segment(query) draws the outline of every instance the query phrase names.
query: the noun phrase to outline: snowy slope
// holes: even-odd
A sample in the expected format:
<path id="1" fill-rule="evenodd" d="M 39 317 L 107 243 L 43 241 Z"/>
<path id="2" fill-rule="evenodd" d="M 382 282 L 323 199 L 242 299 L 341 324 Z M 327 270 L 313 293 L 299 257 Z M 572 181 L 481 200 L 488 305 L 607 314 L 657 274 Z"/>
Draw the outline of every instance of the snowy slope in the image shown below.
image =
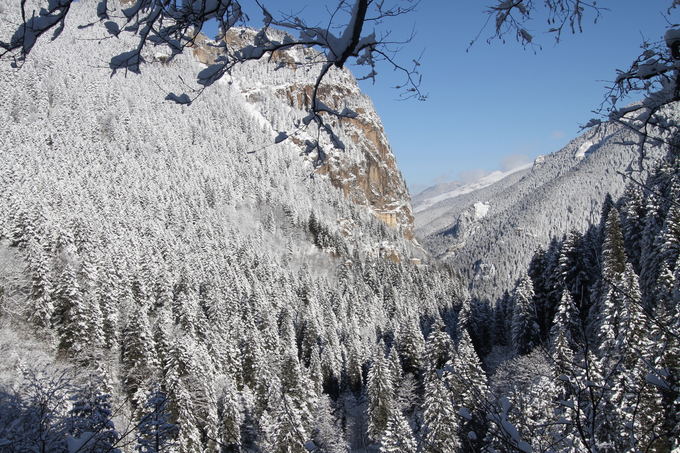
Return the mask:
<path id="1" fill-rule="evenodd" d="M 249 64 L 206 91 L 187 108 L 164 100 L 168 91 L 181 92 L 203 65 L 189 54 L 167 63 L 150 58 L 141 75 L 111 75 L 106 61 L 134 45 L 129 36 L 100 40 L 107 32 L 99 25 L 77 29 L 77 25 L 96 21 L 92 0 L 74 2 L 64 33 L 54 41 L 40 41 L 20 70 L 0 61 L 0 285 L 0 354 L 6 362 L 0 366 L 0 446 L 9 438 L 30 442 L 40 423 L 13 423 L 17 415 L 32 416 L 31 394 L 20 389 L 43 387 L 42 376 L 59 375 L 59 367 L 68 368 L 69 389 L 51 407 L 55 433 L 45 451 L 66 451 L 72 399 L 86 383 L 99 403 L 116 407 L 115 428 L 134 430 L 162 386 L 168 420 L 178 426 L 178 452 L 236 450 L 245 452 L 302 451 L 310 444 L 337 445 L 335 451 L 366 451 L 366 369 L 381 355 L 423 345 L 421 319 L 432 319 L 444 307 L 453 319 L 468 297 L 447 269 L 411 262 L 415 244 L 406 238 L 410 213 L 406 189 L 373 108 L 347 71 L 329 75 L 327 95 L 362 110 L 360 119 L 337 130 L 348 146 L 345 153 L 332 154 L 325 170 L 320 172 L 293 139 L 274 145 L 275 136 L 304 114 L 293 94 L 304 98 L 304 86 L 314 80 L 313 69 L 276 69 L 276 63 Z M 413 394 L 405 407 L 411 423 L 423 409 Z M 2 15 L 17 11 L 14 0 L 0 0 Z M 0 37 L 20 19 L 0 20 Z M 4 404 L 11 393 L 18 403 Z"/>
<path id="2" fill-rule="evenodd" d="M 589 131 L 574 139 L 560 151 L 540 157 L 531 165 L 507 174 L 490 175 L 491 185 L 482 180 L 476 187 L 463 186 L 420 202 L 416 207 L 416 231 L 425 246 L 436 256 L 448 261 L 470 280 L 470 286 L 477 295 L 494 298 L 512 285 L 522 269 L 526 268 L 531 255 L 537 246 L 545 246 L 552 236 L 560 236 L 572 229 L 583 230 L 591 223 L 599 221 L 602 202 L 607 192 L 615 197 L 620 195 L 627 181 L 616 172 L 632 172 L 639 178 L 636 146 L 624 144 L 633 142 L 630 133 L 613 126 L 598 132 Z M 661 152 L 652 150 L 648 164 Z M 485 205 L 485 216 L 479 216 L 481 203 Z"/>
<path id="3" fill-rule="evenodd" d="M 515 173 L 527 170 L 534 165 L 530 163 L 525 165 L 520 166 L 508 171 L 502 171 L 500 170 L 494 171 L 472 183 L 458 185 L 454 183 L 455 187 L 451 190 L 447 190 L 442 192 L 435 186 L 424 191 L 425 192 L 433 193 L 435 195 L 422 197 L 423 193 L 418 194 L 422 196 L 414 197 L 414 213 L 424 211 L 445 200 L 458 197 L 487 187 Z M 444 183 L 448 185 L 452 183 Z"/>

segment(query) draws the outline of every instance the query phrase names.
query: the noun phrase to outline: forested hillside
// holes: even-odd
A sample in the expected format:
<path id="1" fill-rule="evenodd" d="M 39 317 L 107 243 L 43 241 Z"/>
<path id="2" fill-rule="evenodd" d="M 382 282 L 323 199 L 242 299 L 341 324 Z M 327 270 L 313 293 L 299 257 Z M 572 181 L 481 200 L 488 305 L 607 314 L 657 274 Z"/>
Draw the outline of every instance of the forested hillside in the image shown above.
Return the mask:
<path id="1" fill-rule="evenodd" d="M 499 366 L 491 380 L 494 391 L 508 397 L 510 418 L 517 421 L 520 434 L 530 441 L 534 451 L 676 451 L 680 446 L 680 316 L 678 304 L 680 300 L 680 155 L 675 148 L 646 180 L 628 185 L 622 197 L 615 201 L 610 197 L 605 198 L 600 222 L 583 232 L 575 230 L 564 236 L 554 238 L 546 248 L 540 248 L 514 289 L 496 302 L 492 318 L 480 319 L 473 328 L 481 340 L 493 338 L 493 343 L 480 344 L 482 349 L 493 347 L 494 354 L 514 354 L 516 358 Z"/>
<path id="2" fill-rule="evenodd" d="M 59 40 L 39 42 L 19 69 L 4 59 L 0 67 L 0 207 L 0 452 L 288 453 L 620 452 L 624 451 L 677 452 L 680 448 L 679 350 L 680 248 L 680 166 L 675 147 L 645 181 L 641 175 L 616 201 L 603 195 L 625 185 L 612 175 L 632 159 L 628 133 L 612 130 L 585 149 L 583 137 L 519 181 L 509 194 L 473 207 L 479 231 L 496 231 L 478 248 L 507 275 L 473 288 L 495 301 L 493 283 L 510 280 L 509 266 L 524 274 L 513 291 L 492 304 L 468 294 L 470 282 L 456 270 L 478 269 L 462 258 L 457 268 L 427 258 L 412 237 L 412 217 L 407 192 L 374 109 L 347 70 L 333 69 L 325 80 L 323 99 L 360 116 L 329 120 L 345 149 L 333 148 L 328 134 L 302 127 L 314 71 L 302 63 L 310 49 L 245 64 L 197 96 L 189 106 L 164 101 L 168 92 L 185 92 L 187 76 L 203 70 L 209 42 L 171 60 L 162 52 L 148 54 L 141 74 L 113 74 L 105 62 L 134 44 L 130 36 L 113 38 L 86 24 L 95 21 L 93 0 L 72 3 L 69 20 Z M 519 254 L 495 263 L 495 245 L 508 244 L 502 253 L 514 253 L 535 243 L 544 244 L 527 267 Z M 522 231 L 513 209 L 547 236 L 512 242 L 507 231 Z M 0 0 L 0 36 L 19 21 L 12 0 Z M 537 221 L 538 211 L 559 213 L 558 222 Z M 581 227 L 567 236 L 547 237 L 567 225 Z M 596 207 L 600 222 L 583 233 Z M 649 147 L 647 155 L 666 153 L 667 147 Z M 237 39 L 252 39 L 251 31 L 243 28 Z"/>
<path id="3" fill-rule="evenodd" d="M 609 193 L 616 198 L 622 193 L 627 181 L 621 173 L 643 180 L 649 169 L 664 152 L 661 148 L 649 145 L 646 149 L 646 159 L 640 167 L 636 134 L 629 129 L 614 123 L 587 131 L 573 140 L 561 150 L 538 158 L 531 169 L 518 171 L 489 186 L 451 198 L 446 198 L 423 209 L 416 205 L 417 219 L 416 230 L 425 248 L 440 259 L 447 261 L 466 278 L 475 297 L 495 299 L 511 286 L 528 263 L 535 248 L 548 242 L 552 236 L 560 235 L 572 229 L 582 231 L 589 225 L 598 221 L 605 195 Z"/>
<path id="4" fill-rule="evenodd" d="M 254 103 L 252 87 L 245 95 L 241 88 L 274 80 L 276 62 L 253 64 L 199 97 L 189 108 L 164 101 L 166 92 L 181 83 L 179 77 L 202 69 L 190 54 L 168 63 L 152 55 L 141 76 L 112 75 L 101 63 L 128 45 L 124 39 L 99 41 L 101 31 L 70 25 L 58 41 L 40 43 L 20 70 L 5 64 L 0 70 L 0 89 L 11 98 L 0 109 L 2 157 L 0 161 L 1 348 L 4 358 L 0 386 L 0 448 L 10 451 L 266 451 L 360 451 L 404 438 L 414 443 L 415 429 L 435 430 L 436 416 L 425 414 L 420 388 L 429 360 L 423 355 L 426 331 L 445 337 L 440 312 L 451 322 L 466 305 L 465 291 L 447 268 L 411 263 L 415 247 L 393 221 L 395 229 L 377 218 L 374 211 L 336 187 L 331 177 L 315 172 L 314 160 L 290 140 L 274 146 L 278 126 L 285 127 L 291 107 L 262 89 Z M 329 158 L 361 165 L 361 148 L 348 138 L 345 154 Z M 328 80 L 347 84 L 351 77 L 344 72 Z M 84 23 L 91 19 L 80 8 L 72 13 Z M 366 116 L 371 103 L 363 98 Z"/>

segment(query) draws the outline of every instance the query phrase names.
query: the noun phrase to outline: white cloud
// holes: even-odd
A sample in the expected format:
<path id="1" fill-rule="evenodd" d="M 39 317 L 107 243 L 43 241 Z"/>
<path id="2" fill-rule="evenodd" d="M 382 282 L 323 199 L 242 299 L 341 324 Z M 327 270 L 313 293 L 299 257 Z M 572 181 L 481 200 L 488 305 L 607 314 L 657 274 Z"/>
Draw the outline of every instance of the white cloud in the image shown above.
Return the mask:
<path id="1" fill-rule="evenodd" d="M 522 153 L 518 153 L 516 154 L 512 154 L 504 157 L 501 162 L 500 169 L 503 171 L 509 171 L 531 162 L 529 155 Z"/>
<path id="2" fill-rule="evenodd" d="M 434 184 L 438 184 L 451 181 L 453 178 L 454 173 L 451 169 L 433 179 L 432 183 Z"/>
<path id="3" fill-rule="evenodd" d="M 458 173 L 458 177 L 457 180 L 465 184 L 474 182 L 487 175 L 491 172 L 483 169 L 474 169 L 470 170 L 463 171 Z"/>
<path id="4" fill-rule="evenodd" d="M 494 170 L 490 170 L 479 168 L 460 171 L 456 173 L 452 170 L 446 171 L 424 183 L 409 184 L 409 188 L 412 194 L 416 194 L 427 188 L 438 185 L 451 182 L 459 182 L 463 184 L 475 183 L 482 178 L 490 174 Z M 532 162 L 532 158 L 530 156 L 534 150 L 535 146 L 530 145 L 526 145 L 515 150 L 518 151 L 503 157 L 495 168 L 497 169 L 506 172 Z"/>
<path id="5" fill-rule="evenodd" d="M 426 189 L 430 187 L 432 184 L 428 184 L 418 183 L 412 184 L 407 182 L 408 189 L 410 193 L 412 196 L 416 195 Z"/>

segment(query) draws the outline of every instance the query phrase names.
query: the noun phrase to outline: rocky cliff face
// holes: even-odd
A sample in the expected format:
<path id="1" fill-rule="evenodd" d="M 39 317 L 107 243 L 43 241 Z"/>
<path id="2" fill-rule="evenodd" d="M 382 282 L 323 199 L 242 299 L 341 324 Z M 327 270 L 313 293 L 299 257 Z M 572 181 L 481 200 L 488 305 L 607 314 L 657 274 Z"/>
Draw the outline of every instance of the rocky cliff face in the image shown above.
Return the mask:
<path id="1" fill-rule="evenodd" d="M 391 149 L 380 119 L 368 97 L 362 93 L 355 79 L 348 70 L 332 68 L 319 90 L 319 97 L 325 104 L 339 111 L 347 107 L 359 114 L 356 118 L 325 118 L 346 146 L 345 150 L 335 149 L 325 137 L 312 126 L 307 128 L 296 126 L 306 114 L 305 109 L 309 106 L 319 65 L 307 64 L 320 58 L 317 52 L 307 49 L 296 49 L 276 53 L 269 59 L 246 63 L 236 68 L 231 76 L 226 76 L 226 83 L 236 84 L 245 97 L 259 113 L 263 122 L 275 131 L 286 131 L 292 141 L 304 152 L 306 141 L 319 139 L 328 155 L 325 161 L 315 169 L 315 174 L 329 178 L 334 186 L 341 189 L 346 198 L 357 204 L 369 207 L 374 215 L 390 227 L 399 229 L 406 239 L 414 239 L 414 220 L 408 191 Z M 194 50 L 194 55 L 201 63 L 210 64 L 217 52 L 206 39 L 200 39 Z M 232 31 L 226 38 L 231 44 L 244 45 L 255 35 L 252 30 L 240 29 Z"/>

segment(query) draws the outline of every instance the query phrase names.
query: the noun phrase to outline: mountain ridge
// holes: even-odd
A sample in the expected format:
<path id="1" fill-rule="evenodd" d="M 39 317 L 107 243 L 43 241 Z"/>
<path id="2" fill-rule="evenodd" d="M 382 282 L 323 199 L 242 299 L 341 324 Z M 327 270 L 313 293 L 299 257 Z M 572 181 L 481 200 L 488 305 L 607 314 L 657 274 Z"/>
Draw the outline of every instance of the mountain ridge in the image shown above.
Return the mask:
<path id="1" fill-rule="evenodd" d="M 422 211 L 427 209 L 446 199 L 453 198 L 479 190 L 491 185 L 517 172 L 523 171 L 532 167 L 536 163 L 528 163 L 508 170 L 496 170 L 484 175 L 476 180 L 468 183 L 464 183 L 455 181 L 443 183 L 428 188 L 414 196 L 414 212 Z"/>
<path id="2" fill-rule="evenodd" d="M 416 233 L 425 247 L 436 257 L 448 261 L 468 279 L 474 294 L 492 298 L 499 297 L 503 290 L 511 288 L 519 274 L 519 270 L 527 266 L 532 252 L 539 246 L 544 246 L 551 237 L 566 234 L 573 229 L 583 231 L 589 225 L 599 221 L 603 201 L 607 193 L 614 197 L 621 195 L 627 181 L 617 172 L 637 174 L 638 152 L 633 132 L 616 125 L 608 126 L 588 131 L 572 140 L 560 151 L 537 158 L 531 166 L 506 175 L 497 181 L 480 189 L 444 199 L 425 208 L 416 208 Z M 663 154 L 659 147 L 650 147 L 641 175 Z M 488 205 L 482 219 L 476 213 L 476 204 Z"/>

